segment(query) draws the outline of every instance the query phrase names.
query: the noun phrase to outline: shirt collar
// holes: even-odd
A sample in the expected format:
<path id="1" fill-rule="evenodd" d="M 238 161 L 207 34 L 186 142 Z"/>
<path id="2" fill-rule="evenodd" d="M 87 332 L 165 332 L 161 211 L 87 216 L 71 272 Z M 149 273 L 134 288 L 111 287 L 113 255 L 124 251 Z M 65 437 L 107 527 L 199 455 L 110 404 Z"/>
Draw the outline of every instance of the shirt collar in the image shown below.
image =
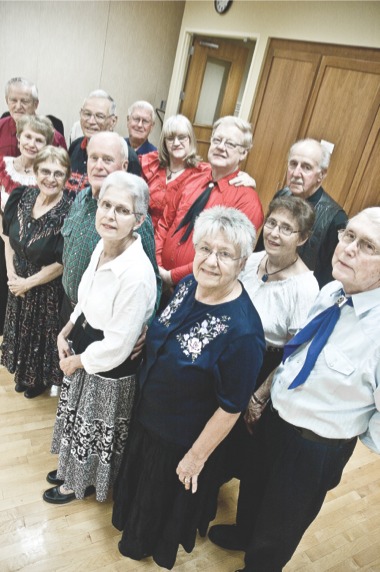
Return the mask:
<path id="1" fill-rule="evenodd" d="M 218 188 L 220 192 L 224 192 L 226 190 L 231 189 L 231 185 L 229 183 L 230 180 L 237 176 L 239 169 L 238 169 L 234 171 L 234 172 L 227 176 L 215 182 L 215 188 Z"/>
<path id="2" fill-rule="evenodd" d="M 352 300 L 354 309 L 357 316 L 359 316 L 380 305 L 380 287 L 375 289 L 363 292 L 357 293 L 352 295 Z M 339 285 L 339 288 L 333 292 L 332 291 L 332 295 L 336 300 L 341 293 L 342 285 L 339 281 L 335 283 Z"/>
<path id="3" fill-rule="evenodd" d="M 126 261 L 135 259 L 136 255 L 139 256 L 136 251 L 140 252 L 141 238 L 139 234 L 133 233 L 135 240 L 125 251 L 112 261 L 108 262 L 101 267 L 99 271 L 106 270 L 111 270 L 116 277 L 119 277 L 125 271 L 126 267 Z"/>

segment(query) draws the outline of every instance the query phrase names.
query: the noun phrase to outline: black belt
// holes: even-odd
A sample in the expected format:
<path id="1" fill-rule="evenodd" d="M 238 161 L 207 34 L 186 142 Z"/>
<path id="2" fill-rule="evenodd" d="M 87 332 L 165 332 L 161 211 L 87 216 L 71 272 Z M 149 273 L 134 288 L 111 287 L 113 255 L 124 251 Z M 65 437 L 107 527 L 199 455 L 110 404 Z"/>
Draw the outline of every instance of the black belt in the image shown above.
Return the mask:
<path id="1" fill-rule="evenodd" d="M 357 438 L 355 437 L 345 439 L 329 438 L 321 436 L 315 433 L 309 429 L 296 426 L 286 421 L 281 417 L 276 409 L 275 410 L 271 404 L 271 410 L 276 417 L 291 428 L 299 433 L 301 437 L 309 441 L 313 442 L 326 444 L 332 446 L 339 446 L 352 441 Z"/>

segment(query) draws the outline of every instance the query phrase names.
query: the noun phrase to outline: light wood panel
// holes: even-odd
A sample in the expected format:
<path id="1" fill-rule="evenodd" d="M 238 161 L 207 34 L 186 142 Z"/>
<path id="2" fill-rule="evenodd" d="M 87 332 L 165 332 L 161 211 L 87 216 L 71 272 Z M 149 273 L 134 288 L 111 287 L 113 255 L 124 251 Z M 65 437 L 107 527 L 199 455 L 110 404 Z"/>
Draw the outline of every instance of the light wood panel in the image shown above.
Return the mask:
<path id="1" fill-rule="evenodd" d="M 46 394 L 30 401 L 15 392 L 12 376 L 0 365 L 0 572 L 59 572 L 99 571 L 112 572 L 153 572 L 160 569 L 151 559 L 138 562 L 122 557 L 116 548 L 121 534 L 111 526 L 112 501 L 97 503 L 93 497 L 61 506 L 49 505 L 40 496 L 49 485 L 45 480 L 46 473 L 55 467 L 55 460 L 49 451 L 58 396 Z M 341 484 L 329 494 L 320 514 L 308 530 L 291 562 L 285 567 L 284 572 L 344 572 L 357 571 L 380 572 L 380 458 L 359 444 L 345 471 Z M 206 539 L 198 538 L 195 549 L 191 555 L 179 550 L 175 572 L 232 572 L 243 565 L 243 553 L 221 550 Z M 219 501 L 219 509 L 216 522 L 233 522 L 236 507 L 237 481 L 233 480 L 222 488 Z"/>

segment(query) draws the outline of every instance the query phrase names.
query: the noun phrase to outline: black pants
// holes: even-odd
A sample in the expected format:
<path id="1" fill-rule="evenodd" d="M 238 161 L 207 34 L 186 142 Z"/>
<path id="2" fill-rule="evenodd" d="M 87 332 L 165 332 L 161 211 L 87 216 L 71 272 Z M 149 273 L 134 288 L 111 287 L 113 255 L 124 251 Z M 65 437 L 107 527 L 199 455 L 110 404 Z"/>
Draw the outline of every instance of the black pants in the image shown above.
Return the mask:
<path id="1" fill-rule="evenodd" d="M 246 465 L 241 479 L 237 515 L 237 523 L 242 535 L 248 542 L 246 553 L 244 571 L 249 572 L 280 572 L 293 555 L 305 531 L 317 515 L 324 501 L 327 491 L 337 486 L 340 481 L 343 470 L 354 450 L 357 439 L 337 444 L 318 443 L 305 439 L 293 427 L 282 420 L 268 406 L 258 426 L 256 438 L 251 440 L 250 462 Z"/>

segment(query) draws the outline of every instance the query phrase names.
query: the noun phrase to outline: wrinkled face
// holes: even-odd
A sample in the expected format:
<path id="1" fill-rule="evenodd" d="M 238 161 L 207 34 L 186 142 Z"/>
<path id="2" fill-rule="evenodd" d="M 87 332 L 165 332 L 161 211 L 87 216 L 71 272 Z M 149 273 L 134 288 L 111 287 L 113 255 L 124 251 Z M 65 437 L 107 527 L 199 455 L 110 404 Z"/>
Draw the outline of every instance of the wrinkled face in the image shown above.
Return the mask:
<path id="1" fill-rule="evenodd" d="M 89 182 L 92 188 L 92 194 L 96 197 L 99 192 L 104 179 L 111 173 L 117 170 L 127 170 L 128 162 L 122 155 L 121 146 L 119 140 L 106 138 L 102 134 L 90 140 L 87 149 L 88 158 L 87 163 L 87 171 Z"/>
<path id="2" fill-rule="evenodd" d="M 223 173 L 223 177 L 235 171 L 238 168 L 239 164 L 247 155 L 247 150 L 243 147 L 244 135 L 235 125 L 220 125 L 213 133 L 208 154 L 208 159 L 213 169 L 217 169 Z"/>
<path id="3" fill-rule="evenodd" d="M 89 138 L 96 133 L 100 131 L 112 131 L 116 122 L 116 116 L 110 114 L 111 103 L 108 99 L 102 98 L 91 98 L 86 100 L 80 112 L 80 122 L 82 130 L 85 136 Z"/>
<path id="4" fill-rule="evenodd" d="M 133 200 L 130 194 L 123 189 L 113 187 L 109 187 L 99 201 L 96 216 L 96 228 L 99 234 L 103 239 L 121 241 L 132 236 L 133 230 L 139 226 L 134 213 L 134 207 Z"/>
<path id="5" fill-rule="evenodd" d="M 201 239 L 197 246 L 193 264 L 193 273 L 198 283 L 203 289 L 212 290 L 216 293 L 219 291 L 224 292 L 232 288 L 244 264 L 243 260 L 239 258 L 241 254 L 235 246 L 228 241 L 223 233 L 221 231 L 213 237 L 206 236 Z M 222 254 L 217 257 L 216 252 L 229 254 L 228 258 Z M 207 256 L 208 250 L 212 252 Z"/>
<path id="6" fill-rule="evenodd" d="M 34 100 L 31 94 L 31 89 L 26 87 L 21 84 L 14 84 L 9 87 L 8 94 L 6 100 L 10 114 L 15 121 L 19 119 L 24 115 L 34 115 L 36 111 L 38 104 L 38 100 Z"/>
<path id="7" fill-rule="evenodd" d="M 168 151 L 169 157 L 175 161 L 184 161 L 188 156 L 190 152 L 190 139 L 188 133 L 185 131 L 178 131 L 175 135 L 171 135 L 165 138 L 165 143 Z"/>
<path id="8" fill-rule="evenodd" d="M 151 131 L 153 127 L 153 124 L 150 112 L 146 109 L 136 107 L 138 108 L 134 108 L 131 114 L 127 119 L 127 126 L 130 140 L 131 144 L 134 148 L 137 148 L 143 144 L 148 138 Z"/>
<path id="9" fill-rule="evenodd" d="M 311 196 L 320 186 L 325 176 L 325 172 L 320 169 L 321 153 L 317 147 L 309 143 L 304 143 L 295 147 L 291 155 L 289 156 L 287 174 L 287 185 L 290 189 L 293 195 L 305 199 Z"/>
<path id="10" fill-rule="evenodd" d="M 26 158 L 30 159 L 34 159 L 37 154 L 42 148 L 46 146 L 46 139 L 43 135 L 32 130 L 26 125 L 19 138 L 19 144 L 20 154 Z"/>
<path id="11" fill-rule="evenodd" d="M 297 247 L 304 243 L 306 241 L 302 239 L 301 240 L 299 232 L 293 232 L 299 230 L 296 219 L 286 210 L 281 209 L 272 211 L 263 226 L 263 235 L 265 251 L 269 254 L 283 256 L 293 251 L 295 257 Z M 284 234 L 284 231 L 293 231 L 290 235 Z M 273 228 L 269 228 L 269 225 L 273 226 L 274 222 L 278 224 Z"/>
<path id="12" fill-rule="evenodd" d="M 36 176 L 37 184 L 42 194 L 52 199 L 59 195 L 63 189 L 67 178 L 67 171 L 65 167 L 58 162 L 48 160 L 39 164 Z"/>
<path id="13" fill-rule="evenodd" d="M 348 244 L 342 241 L 339 242 L 335 250 L 332 261 L 333 272 L 332 273 L 334 278 L 342 282 L 346 294 L 352 294 L 367 291 L 380 287 L 380 254 L 368 255 L 362 249 L 358 247 L 358 240 L 365 240 L 372 244 L 378 253 L 380 250 L 380 229 L 364 214 L 360 214 L 350 221 L 346 228 L 355 234 L 356 240 Z"/>

